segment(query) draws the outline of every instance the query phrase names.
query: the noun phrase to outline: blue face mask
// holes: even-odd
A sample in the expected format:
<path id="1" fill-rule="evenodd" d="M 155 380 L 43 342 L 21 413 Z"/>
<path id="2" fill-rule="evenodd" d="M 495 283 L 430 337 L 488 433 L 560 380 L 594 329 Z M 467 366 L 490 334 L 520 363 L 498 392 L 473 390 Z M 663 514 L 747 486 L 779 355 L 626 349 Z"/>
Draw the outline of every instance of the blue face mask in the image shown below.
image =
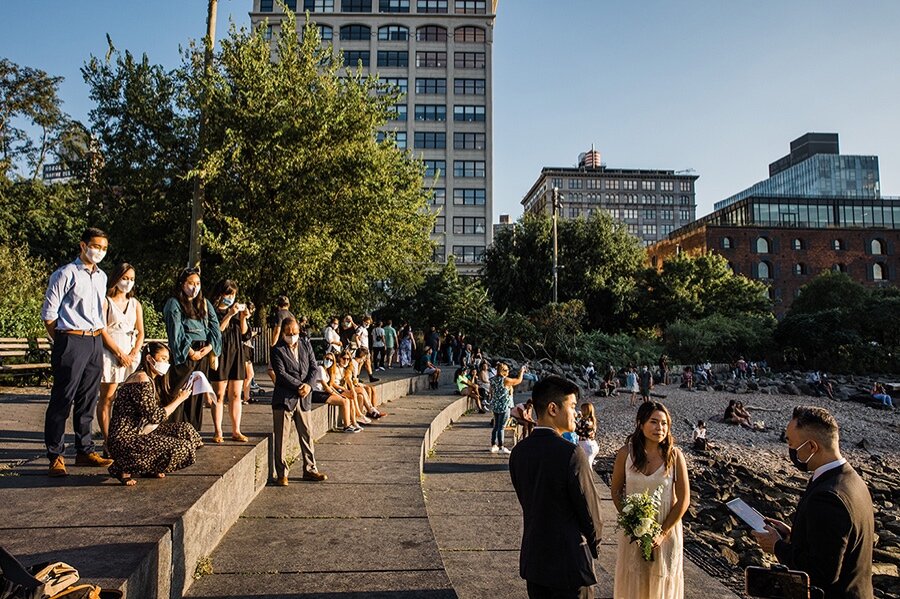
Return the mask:
<path id="1" fill-rule="evenodd" d="M 234 303 L 235 299 L 234 297 L 223 297 L 221 300 L 221 304 L 226 307 L 229 307 Z"/>

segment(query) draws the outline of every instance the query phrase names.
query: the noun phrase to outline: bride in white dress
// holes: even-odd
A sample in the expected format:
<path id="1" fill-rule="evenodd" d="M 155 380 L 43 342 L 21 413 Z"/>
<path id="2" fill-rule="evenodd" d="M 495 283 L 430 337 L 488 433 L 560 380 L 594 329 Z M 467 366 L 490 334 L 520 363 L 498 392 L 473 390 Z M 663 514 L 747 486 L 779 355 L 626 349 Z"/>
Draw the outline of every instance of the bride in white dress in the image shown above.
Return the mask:
<path id="1" fill-rule="evenodd" d="M 670 431 L 671 418 L 666 406 L 656 402 L 644 402 L 638 410 L 635 430 L 618 453 L 614 467 L 611 489 L 616 510 L 621 511 L 623 496 L 646 491 L 652 494 L 662 484 L 663 488 L 658 520 L 662 526 L 662 533 L 654 540 L 653 561 L 644 561 L 638 544 L 632 542 L 621 530 L 617 532 L 618 544 L 614 588 L 614 599 L 682 599 L 684 595 L 682 518 L 689 506 L 690 493 L 687 469 L 682 452 L 676 446 Z"/>

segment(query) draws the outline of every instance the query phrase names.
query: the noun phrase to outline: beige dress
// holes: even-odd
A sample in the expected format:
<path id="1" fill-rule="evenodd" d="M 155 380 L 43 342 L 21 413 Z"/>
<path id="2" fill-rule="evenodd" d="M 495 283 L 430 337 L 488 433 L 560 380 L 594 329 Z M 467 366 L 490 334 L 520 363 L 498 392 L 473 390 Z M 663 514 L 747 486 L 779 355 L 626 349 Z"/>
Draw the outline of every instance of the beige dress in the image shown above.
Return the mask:
<path id="1" fill-rule="evenodd" d="M 112 300 L 108 298 L 107 325 L 107 331 L 111 338 L 124 354 L 129 354 L 132 350 L 137 336 L 136 325 L 137 299 L 133 298 L 128 298 L 124 312 Z M 133 362 L 130 367 L 120 366 L 114 354 L 104 347 L 102 358 L 102 376 L 101 381 L 105 383 L 121 383 L 136 370 L 137 361 Z"/>
<path id="2" fill-rule="evenodd" d="M 683 532 L 681 520 L 672 529 L 659 548 L 654 550 L 654 562 L 643 561 L 638 543 L 632 543 L 621 530 L 617 531 L 618 543 L 614 588 L 614 599 L 682 599 L 684 595 L 683 560 Z M 660 485 L 664 485 L 658 519 L 660 523 L 664 521 L 675 501 L 674 480 L 674 468 L 668 471 L 662 466 L 649 476 L 634 470 L 632 458 L 629 451 L 625 469 L 626 477 L 625 494 L 631 494 L 646 491 L 652 494 Z"/>

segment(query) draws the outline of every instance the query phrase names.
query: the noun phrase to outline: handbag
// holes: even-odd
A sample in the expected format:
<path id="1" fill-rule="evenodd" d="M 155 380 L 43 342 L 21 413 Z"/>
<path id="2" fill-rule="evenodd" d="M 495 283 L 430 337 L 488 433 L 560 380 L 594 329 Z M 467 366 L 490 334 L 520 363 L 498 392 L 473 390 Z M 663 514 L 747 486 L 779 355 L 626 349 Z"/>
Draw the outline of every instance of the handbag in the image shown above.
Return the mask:
<path id="1" fill-rule="evenodd" d="M 78 582 L 79 578 L 78 571 L 73 567 L 63 562 L 45 562 L 26 568 L 13 556 L 0 546 L 0 599 L 43 599 L 47 597 L 53 598 L 64 590 Z"/>

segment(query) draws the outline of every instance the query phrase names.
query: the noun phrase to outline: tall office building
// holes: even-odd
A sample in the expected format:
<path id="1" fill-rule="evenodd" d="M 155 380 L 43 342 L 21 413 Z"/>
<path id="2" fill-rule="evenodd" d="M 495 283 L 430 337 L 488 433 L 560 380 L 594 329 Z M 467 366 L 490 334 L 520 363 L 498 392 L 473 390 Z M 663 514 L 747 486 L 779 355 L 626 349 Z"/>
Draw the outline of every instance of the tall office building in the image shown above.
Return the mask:
<path id="1" fill-rule="evenodd" d="M 606 211 L 615 220 L 625 224 L 629 232 L 641 239 L 646 246 L 664 238 L 674 230 L 694 220 L 696 212 L 695 182 L 699 177 L 689 172 L 678 172 L 670 170 L 636 169 L 612 169 L 601 163 L 600 153 L 593 149 L 579 156 L 579 167 L 544 167 L 536 181 L 521 202 L 525 213 L 552 213 L 554 187 L 559 190 L 562 205 L 559 213 L 561 218 L 574 218 L 591 215 L 600 210 Z"/>
<path id="2" fill-rule="evenodd" d="M 856 155 L 840 155 L 838 133 L 808 133 L 791 142 L 790 153 L 769 165 L 769 178 L 714 204 L 716 211 L 748 197 L 764 195 L 771 196 L 836 197 L 857 198 L 878 198 L 880 194 L 878 156 Z"/>
<path id="3" fill-rule="evenodd" d="M 319 28 L 323 40 L 332 42 L 336 51 L 343 49 L 345 64 L 354 69 L 358 64 L 384 81 L 399 87 L 405 96 L 386 130 L 394 132 L 397 143 L 425 162 L 427 187 L 434 190 L 432 204 L 439 213 L 433 233 L 437 246 L 434 259 L 442 264 L 452 254 L 462 274 L 476 274 L 492 237 L 492 52 L 493 30 L 498 0 L 287 0 L 286 6 L 301 14 L 307 12 Z M 270 24 L 278 23 L 282 8 L 272 0 L 253 0 L 252 25 L 268 19 Z"/>

